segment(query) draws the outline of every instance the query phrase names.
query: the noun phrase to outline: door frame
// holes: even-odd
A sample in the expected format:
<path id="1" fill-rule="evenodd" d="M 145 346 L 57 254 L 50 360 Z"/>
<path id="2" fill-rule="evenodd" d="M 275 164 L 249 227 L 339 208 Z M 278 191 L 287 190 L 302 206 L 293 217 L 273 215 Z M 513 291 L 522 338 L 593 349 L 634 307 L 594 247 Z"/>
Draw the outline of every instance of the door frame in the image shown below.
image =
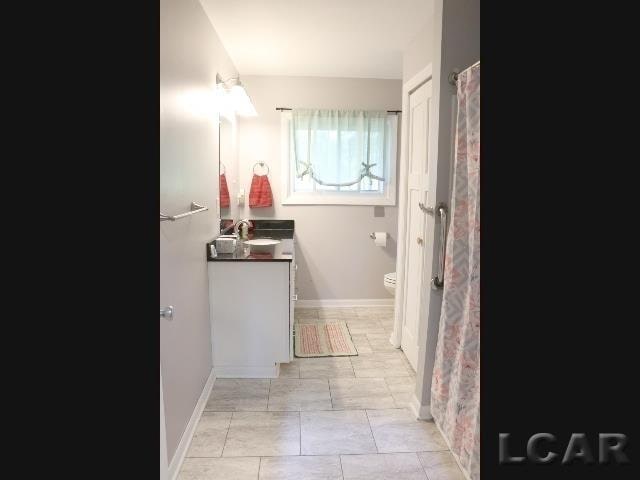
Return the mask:
<path id="1" fill-rule="evenodd" d="M 433 79 L 432 70 L 432 64 L 430 63 L 415 75 L 405 82 L 402 89 L 402 117 L 401 130 L 400 169 L 398 191 L 399 202 L 398 211 L 398 232 L 396 266 L 396 287 L 394 303 L 394 327 L 390 339 L 394 347 L 400 348 L 402 340 L 402 321 L 404 317 L 404 306 L 405 296 L 404 285 L 407 226 L 407 204 L 408 160 L 407 156 L 408 150 L 409 103 L 411 94 L 423 84 Z M 431 155 L 432 141 L 432 122 L 429 121 L 429 156 Z M 429 112 L 430 118 L 433 118 L 433 112 Z M 431 104 L 433 110 L 433 101 Z"/>

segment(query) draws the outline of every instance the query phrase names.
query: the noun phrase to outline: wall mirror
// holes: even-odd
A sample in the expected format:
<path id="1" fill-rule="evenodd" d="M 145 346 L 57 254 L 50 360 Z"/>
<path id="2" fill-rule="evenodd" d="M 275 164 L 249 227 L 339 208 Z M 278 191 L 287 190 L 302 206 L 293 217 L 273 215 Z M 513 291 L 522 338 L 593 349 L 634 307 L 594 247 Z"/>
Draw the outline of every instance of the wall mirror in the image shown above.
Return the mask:
<path id="1" fill-rule="evenodd" d="M 231 178 L 234 166 L 233 123 L 221 114 L 219 124 L 219 181 L 220 179 L 219 192 L 220 218 L 223 220 L 231 219 L 231 201 L 233 194 L 232 190 L 234 183 Z"/>

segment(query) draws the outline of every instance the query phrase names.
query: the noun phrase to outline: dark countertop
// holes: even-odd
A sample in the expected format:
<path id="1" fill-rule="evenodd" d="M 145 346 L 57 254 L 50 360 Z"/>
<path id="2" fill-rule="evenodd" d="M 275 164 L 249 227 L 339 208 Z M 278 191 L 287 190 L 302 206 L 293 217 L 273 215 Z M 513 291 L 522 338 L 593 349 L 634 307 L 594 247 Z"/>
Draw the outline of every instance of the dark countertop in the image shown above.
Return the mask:
<path id="1" fill-rule="evenodd" d="M 265 228 L 258 228 L 264 226 L 257 224 L 255 229 L 250 229 L 248 235 L 248 239 L 266 238 L 281 240 L 279 244 L 271 246 L 261 246 L 252 251 L 251 247 L 240 240 L 237 241 L 237 247 L 234 253 L 218 253 L 216 258 L 211 258 L 210 253 L 210 243 L 206 243 L 207 261 L 286 261 L 291 262 L 293 259 L 294 239 L 294 232 L 293 228 L 276 228 L 281 225 L 273 225 L 271 221 Z M 293 221 L 290 226 L 293 227 Z M 286 227 L 290 227 L 287 223 Z"/>
<path id="2" fill-rule="evenodd" d="M 250 224 L 249 229 L 249 234 L 255 230 L 259 231 L 274 230 L 289 230 L 294 231 L 295 229 L 293 220 L 256 219 L 249 219 Z M 233 233 L 233 227 L 234 221 L 230 219 L 221 219 L 220 224 L 220 228 L 221 234 L 229 234 Z"/>

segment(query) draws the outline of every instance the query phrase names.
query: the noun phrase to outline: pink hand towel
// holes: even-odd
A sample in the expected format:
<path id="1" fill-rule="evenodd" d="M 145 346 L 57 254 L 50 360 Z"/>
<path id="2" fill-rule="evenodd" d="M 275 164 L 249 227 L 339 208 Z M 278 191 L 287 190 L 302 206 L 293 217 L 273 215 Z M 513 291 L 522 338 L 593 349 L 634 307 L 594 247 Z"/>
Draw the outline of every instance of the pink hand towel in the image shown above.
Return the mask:
<path id="1" fill-rule="evenodd" d="M 272 192 L 267 175 L 263 175 L 259 176 L 254 173 L 252 180 L 249 196 L 249 205 L 251 208 L 266 207 L 271 207 L 273 203 Z"/>
<path id="2" fill-rule="evenodd" d="M 224 173 L 220 175 L 220 186 L 219 190 L 220 202 L 220 208 L 228 208 L 230 205 L 230 196 L 226 179 L 226 175 Z"/>

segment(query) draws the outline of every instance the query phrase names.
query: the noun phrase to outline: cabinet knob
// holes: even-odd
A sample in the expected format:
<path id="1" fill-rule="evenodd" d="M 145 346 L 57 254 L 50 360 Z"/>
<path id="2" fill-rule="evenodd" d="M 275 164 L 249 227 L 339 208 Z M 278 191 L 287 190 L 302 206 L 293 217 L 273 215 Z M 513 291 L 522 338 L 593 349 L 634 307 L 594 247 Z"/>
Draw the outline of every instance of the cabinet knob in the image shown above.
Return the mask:
<path id="1" fill-rule="evenodd" d="M 421 237 L 417 237 L 417 243 L 420 245 L 422 245 L 424 242 L 422 238 Z"/>

